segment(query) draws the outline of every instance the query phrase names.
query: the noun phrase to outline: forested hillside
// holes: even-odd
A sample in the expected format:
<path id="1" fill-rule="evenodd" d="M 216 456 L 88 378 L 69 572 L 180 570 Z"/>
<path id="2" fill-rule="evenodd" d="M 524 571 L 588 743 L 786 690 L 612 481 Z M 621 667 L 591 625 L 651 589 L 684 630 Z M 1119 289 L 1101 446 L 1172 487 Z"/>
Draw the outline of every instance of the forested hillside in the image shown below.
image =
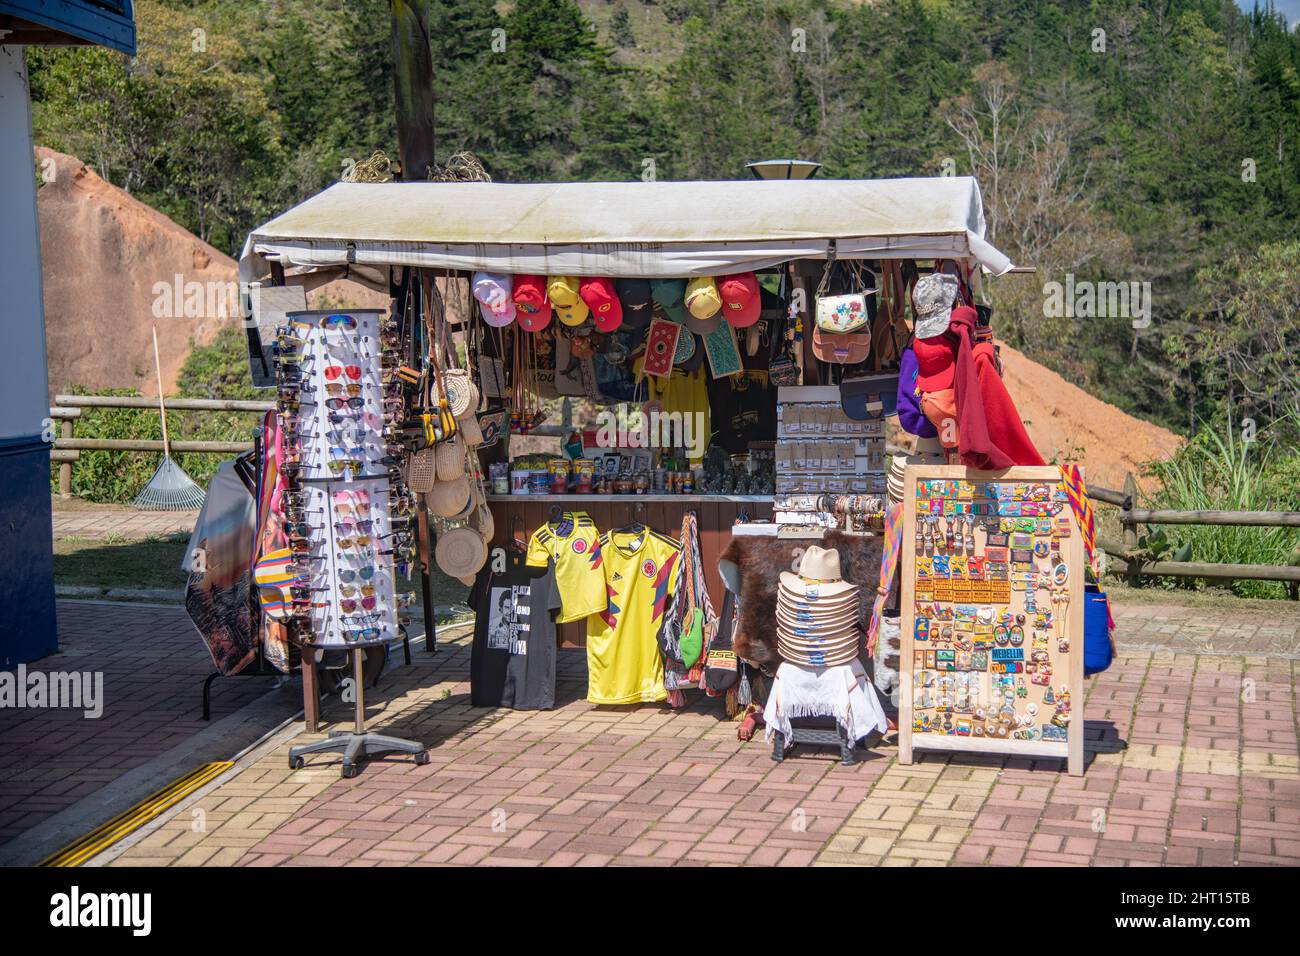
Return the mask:
<path id="1" fill-rule="evenodd" d="M 997 330 L 1005 339 L 1102 398 L 1187 433 L 1203 422 L 1254 418 L 1263 429 L 1300 404 L 1300 318 L 1300 39 L 1270 13 L 1243 14 L 1228 0 L 1112 0 L 1054 3 L 1019 0 L 886 0 L 858 3 L 803 0 L 587 0 L 581 7 L 570 0 L 430 0 L 440 157 L 472 149 L 497 180 L 735 178 L 748 160 L 790 155 L 818 160 L 830 178 L 974 173 L 983 187 L 992 242 L 1038 273 L 993 283 Z M 232 254 L 248 228 L 337 179 L 346 165 L 380 149 L 395 155 L 388 0 L 138 0 L 140 51 L 133 61 L 97 48 L 29 50 L 37 141 L 83 158 L 103 175 Z M 1151 283 L 1151 316 L 1045 317 L 1044 282 L 1074 280 Z"/>

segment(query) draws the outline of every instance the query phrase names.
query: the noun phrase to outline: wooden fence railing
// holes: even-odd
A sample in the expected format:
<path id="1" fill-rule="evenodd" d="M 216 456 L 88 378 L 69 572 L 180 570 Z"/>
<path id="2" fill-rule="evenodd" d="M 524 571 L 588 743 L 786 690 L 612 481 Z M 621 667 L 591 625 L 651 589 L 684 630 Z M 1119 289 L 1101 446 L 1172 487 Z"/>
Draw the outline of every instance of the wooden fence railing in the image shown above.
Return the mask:
<path id="1" fill-rule="evenodd" d="M 162 440 L 76 438 L 74 432 L 75 423 L 87 408 L 129 408 L 159 410 L 159 404 L 156 398 L 128 396 L 71 395 L 61 394 L 55 397 L 54 406 L 50 408 L 50 419 L 60 423 L 60 435 L 53 443 L 51 458 L 59 467 L 59 497 L 70 498 L 72 494 L 72 466 L 80 457 L 82 451 L 160 452 L 164 449 Z M 275 402 L 210 399 L 164 399 L 166 410 L 227 411 L 263 414 L 275 407 Z M 239 454 L 252 449 L 252 440 L 245 442 L 213 441 L 171 441 L 171 451 L 180 453 L 193 452 L 225 454 Z"/>
<path id="2" fill-rule="evenodd" d="M 1118 507 L 1123 539 L 1118 543 L 1100 535 L 1096 541 L 1103 551 L 1125 563 L 1124 573 L 1131 583 L 1140 577 L 1173 577 L 1218 580 L 1268 580 L 1286 583 L 1292 600 L 1300 599 L 1300 566 L 1281 566 L 1179 561 L 1153 561 L 1145 559 L 1138 549 L 1138 526 L 1142 524 L 1271 527 L 1300 527 L 1300 512 L 1238 512 L 1213 510 L 1187 511 L 1136 508 L 1137 488 L 1131 473 L 1126 476 L 1123 492 L 1098 487 L 1089 489 L 1089 498 Z"/>

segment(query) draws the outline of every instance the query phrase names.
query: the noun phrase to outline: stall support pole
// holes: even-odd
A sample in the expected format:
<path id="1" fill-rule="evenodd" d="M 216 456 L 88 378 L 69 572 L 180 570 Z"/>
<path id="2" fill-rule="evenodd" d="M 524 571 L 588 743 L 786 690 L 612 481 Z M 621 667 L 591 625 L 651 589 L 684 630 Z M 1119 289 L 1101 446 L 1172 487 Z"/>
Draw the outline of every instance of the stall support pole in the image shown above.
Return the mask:
<path id="1" fill-rule="evenodd" d="M 302 662 L 301 669 L 303 685 L 305 729 L 307 733 L 317 733 L 319 725 L 319 704 L 320 700 L 317 679 L 317 672 L 314 660 L 314 652 L 311 648 L 303 647 L 302 652 Z"/>
<path id="2" fill-rule="evenodd" d="M 423 616 L 424 622 L 426 652 L 436 653 L 436 631 L 434 621 L 435 609 L 433 603 L 430 570 L 431 561 L 428 519 L 422 495 L 417 502 L 418 542 L 419 552 L 418 559 L 421 579 Z"/>

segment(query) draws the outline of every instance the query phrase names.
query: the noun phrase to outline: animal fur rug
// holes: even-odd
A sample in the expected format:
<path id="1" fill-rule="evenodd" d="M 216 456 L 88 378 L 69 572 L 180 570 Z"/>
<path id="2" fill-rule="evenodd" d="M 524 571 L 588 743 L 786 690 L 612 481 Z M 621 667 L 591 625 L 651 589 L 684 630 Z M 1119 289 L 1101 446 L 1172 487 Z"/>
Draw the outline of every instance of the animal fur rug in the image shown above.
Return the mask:
<path id="1" fill-rule="evenodd" d="M 768 672 L 774 672 L 781 660 L 777 647 L 775 622 L 779 576 L 782 571 L 797 571 L 802 555 L 811 544 L 839 550 L 843 579 L 861 585 L 863 624 L 864 629 L 878 582 L 883 539 L 877 536 L 866 537 L 827 530 L 821 540 L 766 537 L 734 537 L 719 559 L 719 572 L 734 592 L 738 584 L 739 612 L 733 645 L 737 655 Z"/>

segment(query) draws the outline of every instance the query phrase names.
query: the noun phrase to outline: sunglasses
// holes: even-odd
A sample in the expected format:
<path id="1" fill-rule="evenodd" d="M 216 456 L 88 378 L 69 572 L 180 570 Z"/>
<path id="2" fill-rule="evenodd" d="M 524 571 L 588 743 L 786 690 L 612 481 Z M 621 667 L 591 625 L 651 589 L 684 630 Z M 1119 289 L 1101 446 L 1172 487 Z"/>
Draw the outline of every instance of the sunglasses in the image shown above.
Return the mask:
<path id="1" fill-rule="evenodd" d="M 360 365 L 336 365 L 328 366 L 324 369 L 323 373 L 327 381 L 334 381 L 344 375 L 355 381 L 359 381 L 362 374 L 362 370 Z"/>
<path id="2" fill-rule="evenodd" d="M 372 564 L 358 568 L 352 569 L 340 569 L 337 573 L 338 580 L 346 585 L 358 580 L 367 581 L 373 579 L 376 569 Z"/>
<path id="3" fill-rule="evenodd" d="M 366 610 L 373 610 L 376 606 L 377 602 L 376 597 L 364 597 L 359 600 L 353 599 L 343 599 L 339 601 L 340 608 L 346 613 L 353 613 L 360 607 Z"/>
<path id="4" fill-rule="evenodd" d="M 350 446 L 330 446 L 328 450 L 331 457 L 349 459 L 359 459 L 364 457 L 365 453 L 365 447 L 358 445 Z"/>
<path id="5" fill-rule="evenodd" d="M 344 395 L 353 396 L 358 396 L 362 395 L 363 389 L 362 385 L 355 383 L 339 383 L 326 383 L 324 386 L 328 395 L 333 396 L 340 396 Z"/>
<path id="6" fill-rule="evenodd" d="M 339 590 L 341 595 L 346 598 L 352 598 L 359 594 L 364 597 L 371 597 L 375 596 L 376 592 L 373 585 L 363 585 L 359 586 L 351 585 L 340 585 Z"/>
<path id="7" fill-rule="evenodd" d="M 337 545 L 345 550 L 358 549 L 366 549 L 370 547 L 372 543 L 372 536 L 367 534 L 358 534 L 353 536 L 336 538 Z"/>
<path id="8" fill-rule="evenodd" d="M 330 461 L 326 463 L 330 471 L 336 474 L 340 473 L 346 470 L 356 472 L 360 472 L 362 469 L 363 462 L 357 459 L 339 458 Z"/>
<path id="9" fill-rule="evenodd" d="M 351 520 L 343 522 L 337 522 L 333 525 L 337 534 L 342 536 L 361 535 L 369 535 L 372 530 L 374 522 L 369 520 L 361 521 Z"/>
<path id="10" fill-rule="evenodd" d="M 319 328 L 330 330 L 355 330 L 357 326 L 356 320 L 353 316 L 344 314 L 331 314 L 321 319 L 319 323 Z"/>
<path id="11" fill-rule="evenodd" d="M 367 627 L 363 628 L 352 628 L 343 630 L 343 636 L 346 641 L 366 641 L 378 639 L 381 635 L 381 630 L 377 627 Z"/>
<path id="12" fill-rule="evenodd" d="M 364 407 L 365 401 L 364 397 L 354 396 L 347 398 L 331 398 L 327 399 L 326 404 L 329 409 L 336 410 L 344 407 L 358 409 Z"/>

